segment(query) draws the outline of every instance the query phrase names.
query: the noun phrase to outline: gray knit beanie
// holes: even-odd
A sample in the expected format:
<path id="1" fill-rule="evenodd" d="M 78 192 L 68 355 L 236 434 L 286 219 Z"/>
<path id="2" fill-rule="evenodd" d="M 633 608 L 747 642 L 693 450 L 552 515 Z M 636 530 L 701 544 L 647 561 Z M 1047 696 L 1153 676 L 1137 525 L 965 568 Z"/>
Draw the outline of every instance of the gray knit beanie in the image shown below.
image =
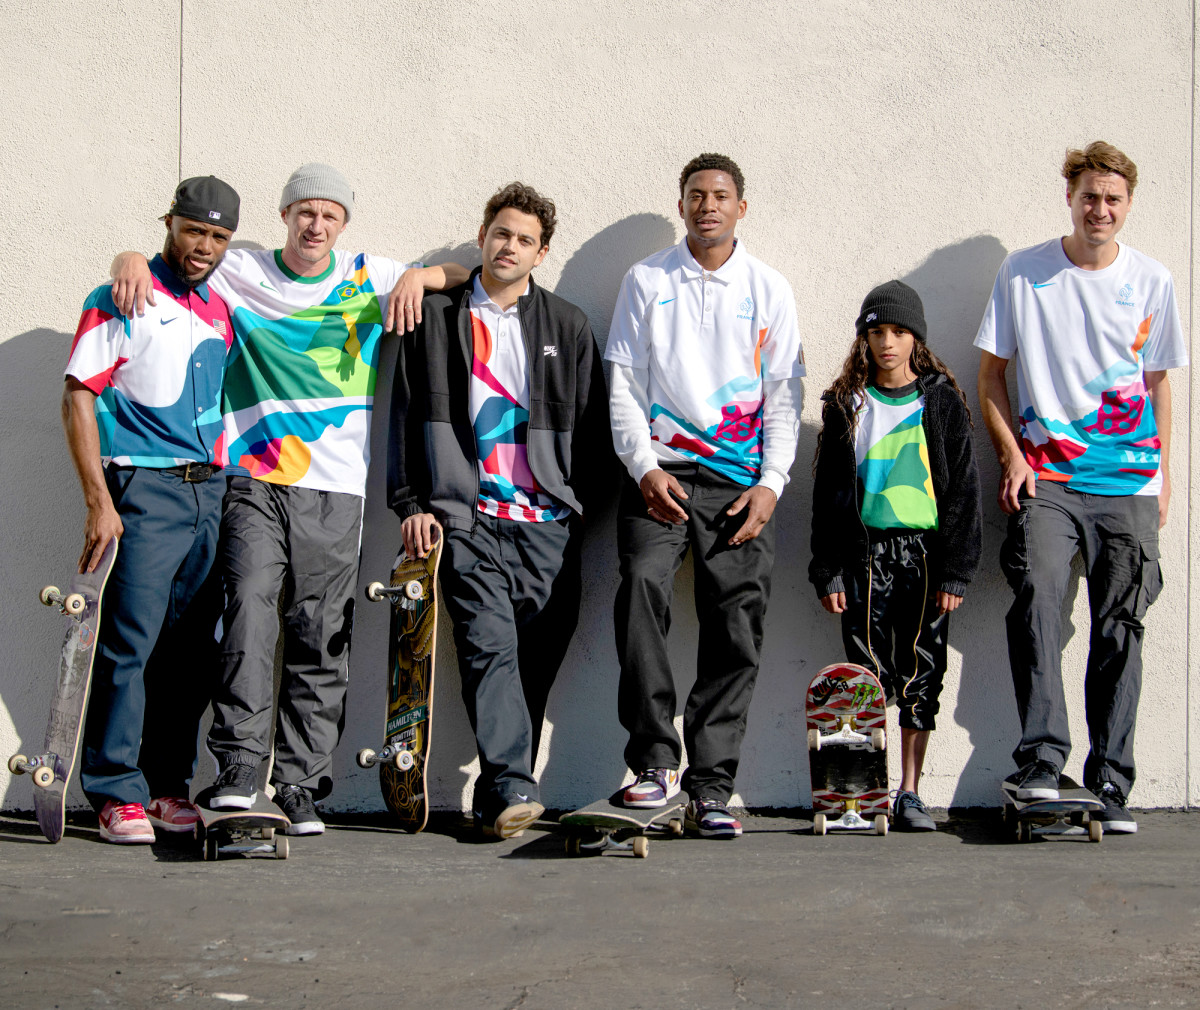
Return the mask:
<path id="1" fill-rule="evenodd" d="M 323 163 L 306 163 L 294 171 L 284 187 L 279 207 L 282 212 L 292 204 L 300 200 L 324 199 L 340 203 L 345 210 L 345 219 L 348 224 L 353 210 L 354 195 L 351 185 L 337 169 Z"/>
<path id="2" fill-rule="evenodd" d="M 897 279 L 880 285 L 871 290 L 862 303 L 860 314 L 856 322 L 856 333 L 861 336 L 873 325 L 891 324 L 908 330 L 924 343 L 927 331 L 922 302 L 915 290 Z"/>

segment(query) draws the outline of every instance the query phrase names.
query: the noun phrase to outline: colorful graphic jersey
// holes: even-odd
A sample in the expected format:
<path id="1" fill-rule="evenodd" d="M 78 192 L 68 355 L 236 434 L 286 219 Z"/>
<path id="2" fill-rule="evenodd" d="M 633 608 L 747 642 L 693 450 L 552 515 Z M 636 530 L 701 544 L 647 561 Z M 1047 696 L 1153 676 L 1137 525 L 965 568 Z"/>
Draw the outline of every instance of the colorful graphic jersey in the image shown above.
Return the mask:
<path id="1" fill-rule="evenodd" d="M 1040 479 L 1060 482 L 1077 491 L 1107 495 L 1156 494 L 1161 490 L 1160 440 L 1143 373 L 1187 365 L 1188 357 L 1177 309 L 1172 278 L 1164 266 L 1123 244 L 1113 264 L 1103 270 L 1087 271 L 1073 265 L 1056 240 L 1010 254 L 1001 267 L 974 345 L 1006 360 L 1017 355 L 1021 441 L 1025 457 Z"/>
<path id="2" fill-rule="evenodd" d="M 364 496 L 370 448 L 369 438 L 384 313 L 388 294 L 408 265 L 365 254 L 332 253 L 329 268 L 319 276 L 302 278 L 288 270 L 278 251 L 230 250 L 210 284 L 229 303 L 236 335 L 227 366 L 223 405 L 225 429 L 220 450 L 232 473 L 243 473 L 269 482 Z"/>
<path id="3" fill-rule="evenodd" d="M 923 425 L 924 400 L 913 382 L 912 386 L 886 392 L 870 386 L 858 404 L 855 446 L 861 514 L 865 526 L 879 530 L 900 528 L 917 529 L 936 529 L 938 524 L 937 506 L 932 482 L 927 443 Z"/>
<path id="4" fill-rule="evenodd" d="M 700 462 L 739 484 L 752 485 L 760 478 L 763 451 L 762 412 L 765 382 L 804 376 L 804 369 L 793 294 L 781 274 L 749 255 L 739 241 L 729 259 L 715 272 L 704 271 L 692 256 L 685 239 L 630 268 L 621 286 L 605 353 L 606 360 L 649 371 L 648 397 L 651 439 L 671 451 L 665 456 Z"/>
<path id="5" fill-rule="evenodd" d="M 477 275 L 470 308 L 473 339 L 473 357 L 470 393 L 470 415 L 476 438 L 479 482 L 478 510 L 486 514 L 520 521 L 539 522 L 566 518 L 572 511 L 540 488 L 529 466 L 526 451 L 530 392 L 527 353 L 517 305 L 503 311 L 488 297 Z"/>
<path id="6" fill-rule="evenodd" d="M 170 467 L 190 462 L 213 462 L 222 429 L 220 401 L 226 354 L 234 335 L 226 303 L 205 285 L 191 291 L 177 279 L 160 255 L 150 263 L 157 306 L 147 306 L 145 315 L 127 319 L 119 314 L 113 302 L 110 283 L 96 288 L 86 300 L 65 372 L 97 394 L 95 406 L 103 459 L 120 466 Z"/>

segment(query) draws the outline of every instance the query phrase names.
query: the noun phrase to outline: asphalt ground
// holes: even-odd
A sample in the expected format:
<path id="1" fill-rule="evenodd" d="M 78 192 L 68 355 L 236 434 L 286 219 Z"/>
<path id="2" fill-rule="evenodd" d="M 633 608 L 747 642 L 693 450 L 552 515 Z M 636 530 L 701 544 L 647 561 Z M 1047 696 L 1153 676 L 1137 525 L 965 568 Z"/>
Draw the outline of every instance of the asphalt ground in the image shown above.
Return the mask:
<path id="1" fill-rule="evenodd" d="M 937 1007 L 1194 1007 L 1200 1004 L 1200 816 L 1183 812 L 1142 812 L 1137 835 L 1107 836 L 1099 845 L 1071 837 L 1018 844 L 1003 840 L 996 811 L 939 812 L 937 834 L 812 836 L 802 813 L 745 815 L 745 836 L 735 841 L 655 838 L 646 860 L 620 854 L 567 859 L 561 830 L 547 818 L 516 840 L 482 843 L 457 816 L 440 816 L 416 837 L 388 829 L 385 817 L 333 818 L 325 835 L 293 839 L 287 861 L 242 857 L 206 863 L 190 842 L 124 848 L 99 842 L 94 816 L 75 815 L 59 845 L 46 844 L 30 816 L 0 815 L 0 1005 L 9 1008 L 191 1007 L 554 1008 Z"/>

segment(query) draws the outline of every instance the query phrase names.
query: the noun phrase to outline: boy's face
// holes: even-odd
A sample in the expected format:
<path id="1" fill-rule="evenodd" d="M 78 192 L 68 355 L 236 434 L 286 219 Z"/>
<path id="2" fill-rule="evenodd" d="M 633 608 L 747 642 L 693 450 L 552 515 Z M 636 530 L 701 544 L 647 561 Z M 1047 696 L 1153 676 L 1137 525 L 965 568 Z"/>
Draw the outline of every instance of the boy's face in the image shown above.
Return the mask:
<path id="1" fill-rule="evenodd" d="M 916 377 L 911 368 L 911 359 L 916 338 L 912 332 L 902 327 L 890 323 L 871 327 L 867 332 L 867 339 L 876 371 L 876 379 L 879 384 L 895 386 L 905 385 Z"/>
<path id="2" fill-rule="evenodd" d="M 477 240 L 482 253 L 484 278 L 504 285 L 515 284 L 524 280 L 534 268 L 542 262 L 548 250 L 541 240 L 542 229 L 540 220 L 536 215 L 523 212 L 512 207 L 506 207 L 500 210 L 486 231 L 482 226 Z"/>
<path id="3" fill-rule="evenodd" d="M 1067 189 L 1067 200 L 1071 213 L 1075 237 L 1090 247 L 1099 247 L 1113 241 L 1123 225 L 1131 204 L 1127 182 L 1124 177 L 1116 174 L 1088 171 L 1075 178 L 1074 186 Z"/>
<path id="4" fill-rule="evenodd" d="M 735 181 L 726 171 L 705 170 L 692 174 L 685 183 L 683 196 L 678 205 L 680 215 L 685 224 L 689 241 L 697 247 L 712 247 L 732 242 L 737 223 L 746 213 L 746 201 L 738 198 Z"/>

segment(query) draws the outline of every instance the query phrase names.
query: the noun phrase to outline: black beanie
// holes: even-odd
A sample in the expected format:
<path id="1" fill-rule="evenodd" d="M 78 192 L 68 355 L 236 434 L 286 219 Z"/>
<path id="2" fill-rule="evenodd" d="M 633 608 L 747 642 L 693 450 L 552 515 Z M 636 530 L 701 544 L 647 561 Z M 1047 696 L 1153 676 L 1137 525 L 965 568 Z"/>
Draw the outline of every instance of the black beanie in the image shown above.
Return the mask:
<path id="1" fill-rule="evenodd" d="M 922 302 L 915 290 L 897 279 L 880 285 L 871 290 L 862 303 L 860 314 L 856 322 L 856 334 L 860 336 L 873 326 L 891 324 L 911 331 L 917 339 L 926 342 L 926 324 Z"/>

